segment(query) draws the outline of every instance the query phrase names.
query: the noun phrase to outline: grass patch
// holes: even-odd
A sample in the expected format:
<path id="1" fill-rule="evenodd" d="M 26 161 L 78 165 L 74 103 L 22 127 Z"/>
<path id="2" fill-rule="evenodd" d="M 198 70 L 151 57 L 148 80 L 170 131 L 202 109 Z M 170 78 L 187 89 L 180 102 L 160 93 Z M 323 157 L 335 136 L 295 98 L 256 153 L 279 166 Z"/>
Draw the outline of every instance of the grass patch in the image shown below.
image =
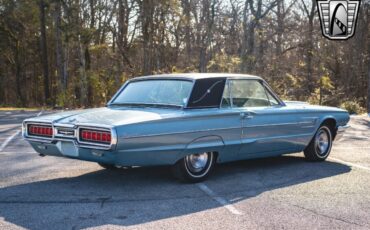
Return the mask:
<path id="1" fill-rule="evenodd" d="M 42 107 L 33 107 L 29 108 L 17 107 L 0 107 L 0 111 L 35 111 L 44 110 L 48 110 L 48 108 Z"/>

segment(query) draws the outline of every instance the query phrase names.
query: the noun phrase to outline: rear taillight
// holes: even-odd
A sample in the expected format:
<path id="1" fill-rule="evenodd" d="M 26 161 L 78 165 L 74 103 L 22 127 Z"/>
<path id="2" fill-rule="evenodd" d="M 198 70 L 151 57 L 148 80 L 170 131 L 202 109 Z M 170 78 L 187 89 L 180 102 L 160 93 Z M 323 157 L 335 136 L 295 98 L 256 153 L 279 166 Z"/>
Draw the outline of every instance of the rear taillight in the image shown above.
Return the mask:
<path id="1" fill-rule="evenodd" d="M 106 144 L 110 144 L 111 142 L 111 135 L 110 131 L 95 130 L 85 129 L 80 129 L 80 140 L 86 142 L 101 143 Z"/>
<path id="2" fill-rule="evenodd" d="M 28 125 L 28 135 L 42 136 L 47 137 L 52 137 L 53 135 L 53 130 L 51 126 L 41 125 Z"/>

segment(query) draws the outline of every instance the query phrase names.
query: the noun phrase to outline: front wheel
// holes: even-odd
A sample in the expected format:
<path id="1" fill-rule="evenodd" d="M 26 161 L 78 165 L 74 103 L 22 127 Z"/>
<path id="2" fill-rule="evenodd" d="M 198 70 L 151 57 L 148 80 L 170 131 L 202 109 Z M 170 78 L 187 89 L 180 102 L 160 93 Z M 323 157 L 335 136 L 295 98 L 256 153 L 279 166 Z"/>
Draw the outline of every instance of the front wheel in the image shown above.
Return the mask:
<path id="1" fill-rule="evenodd" d="M 332 134 L 330 128 L 325 125 L 322 125 L 318 130 L 313 138 L 310 143 L 304 151 L 304 154 L 306 158 L 310 161 L 323 161 L 329 156 L 332 146 Z"/>
<path id="2" fill-rule="evenodd" d="M 212 152 L 202 152 L 204 153 L 191 154 L 186 156 L 182 159 L 177 162 L 172 168 L 174 176 L 182 181 L 196 183 L 205 180 L 209 175 L 214 166 L 215 162 L 215 154 Z"/>

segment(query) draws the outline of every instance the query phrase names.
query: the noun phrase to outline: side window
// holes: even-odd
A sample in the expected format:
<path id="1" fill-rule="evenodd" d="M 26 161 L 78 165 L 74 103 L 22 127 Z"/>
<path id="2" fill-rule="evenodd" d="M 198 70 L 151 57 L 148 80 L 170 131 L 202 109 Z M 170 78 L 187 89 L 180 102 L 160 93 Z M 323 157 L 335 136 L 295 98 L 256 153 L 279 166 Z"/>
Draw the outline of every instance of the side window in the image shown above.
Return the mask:
<path id="1" fill-rule="evenodd" d="M 233 107 L 259 107 L 270 106 L 270 102 L 269 99 L 266 94 L 264 86 L 258 81 L 256 80 L 231 80 L 230 82 L 232 102 L 233 102 Z"/>
<path id="2" fill-rule="evenodd" d="M 226 81 L 223 94 L 222 98 L 221 107 L 222 108 L 227 108 L 231 107 L 230 95 L 230 91 L 228 82 Z"/>
<path id="3" fill-rule="evenodd" d="M 266 93 L 269 100 L 271 106 L 275 106 L 279 105 L 279 103 L 267 89 L 266 88 Z"/>

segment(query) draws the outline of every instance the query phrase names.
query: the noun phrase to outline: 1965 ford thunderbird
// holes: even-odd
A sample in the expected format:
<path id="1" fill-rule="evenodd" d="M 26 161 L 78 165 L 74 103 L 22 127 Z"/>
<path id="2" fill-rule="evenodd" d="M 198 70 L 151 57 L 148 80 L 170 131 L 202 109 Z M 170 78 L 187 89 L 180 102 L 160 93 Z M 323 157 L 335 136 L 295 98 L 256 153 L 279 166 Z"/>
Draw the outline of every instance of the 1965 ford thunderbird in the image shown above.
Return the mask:
<path id="1" fill-rule="evenodd" d="M 216 163 L 273 156 L 303 151 L 306 158 L 311 161 L 323 161 L 328 157 L 334 139 L 339 137 L 348 127 L 349 115 L 347 111 L 337 108 L 311 105 L 301 102 L 284 102 L 274 93 L 264 80 L 259 77 L 249 75 L 229 74 L 171 74 L 140 77 L 132 79 L 124 84 L 104 108 L 90 109 L 58 113 L 25 120 L 23 124 L 23 136 L 39 154 L 65 157 L 89 161 L 98 162 L 102 167 L 110 169 L 119 166 L 172 165 L 174 175 L 184 181 L 197 182 L 205 179 L 210 173 Z"/>

